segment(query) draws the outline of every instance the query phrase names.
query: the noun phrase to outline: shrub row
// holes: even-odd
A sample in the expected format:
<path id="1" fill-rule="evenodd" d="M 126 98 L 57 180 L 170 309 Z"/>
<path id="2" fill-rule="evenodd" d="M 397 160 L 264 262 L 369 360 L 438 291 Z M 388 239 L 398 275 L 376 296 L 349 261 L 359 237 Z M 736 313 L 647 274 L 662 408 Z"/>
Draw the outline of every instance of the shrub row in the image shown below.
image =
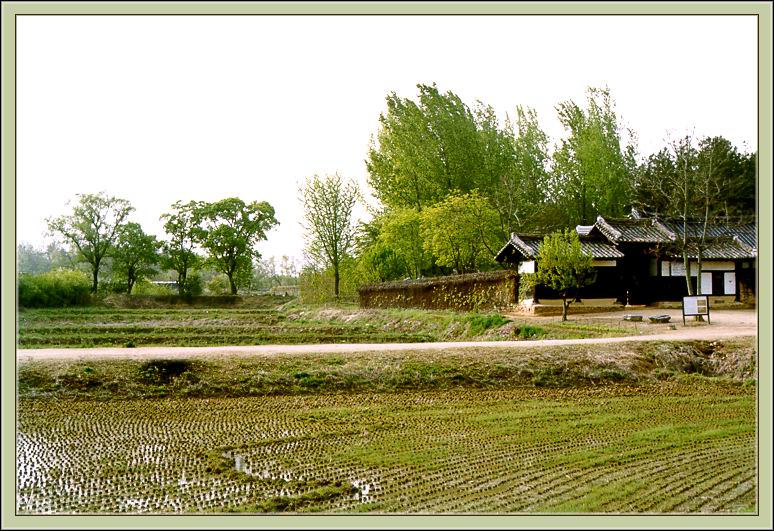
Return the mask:
<path id="1" fill-rule="evenodd" d="M 85 305 L 91 303 L 91 280 L 87 274 L 81 271 L 59 270 L 36 275 L 28 274 L 20 274 L 18 285 L 18 296 L 19 306 L 25 308 L 61 307 Z"/>

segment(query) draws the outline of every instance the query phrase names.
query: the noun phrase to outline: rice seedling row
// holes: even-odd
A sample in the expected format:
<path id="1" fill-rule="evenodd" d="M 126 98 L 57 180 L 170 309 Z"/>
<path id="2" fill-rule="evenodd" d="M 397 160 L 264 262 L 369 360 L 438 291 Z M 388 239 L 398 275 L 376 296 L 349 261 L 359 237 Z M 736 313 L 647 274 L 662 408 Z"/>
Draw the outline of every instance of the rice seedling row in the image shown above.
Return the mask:
<path id="1" fill-rule="evenodd" d="M 421 312 L 405 310 L 311 309 L 301 306 L 282 306 L 271 308 L 225 308 L 116 309 L 100 307 L 24 310 L 18 313 L 18 343 L 21 348 L 173 345 L 178 346 L 200 346 L 234 344 L 355 342 L 398 342 L 441 341 L 475 338 L 494 340 L 599 337 L 633 334 L 637 330 L 618 326 L 613 322 L 605 324 L 563 323 L 544 323 L 539 326 L 512 322 L 499 315 L 481 316 L 476 314 L 445 312 Z"/>
<path id="2" fill-rule="evenodd" d="M 196 309 L 174 310 L 114 310 L 84 309 L 80 310 L 31 310 L 20 313 L 18 343 L 21 348 L 66 347 L 194 345 L 205 346 L 209 345 L 329 342 L 404 342 L 429 341 L 436 338 L 423 332 L 413 333 L 397 330 L 386 330 L 370 323 L 320 322 L 288 318 L 287 314 L 274 310 L 217 309 L 207 310 Z"/>
<path id="3" fill-rule="evenodd" d="M 711 397 L 700 387 L 668 386 L 636 389 L 537 389 L 441 391 L 202 399 L 115 400 L 111 401 L 22 399 L 19 404 L 17 447 L 17 510 L 21 513 L 70 513 L 345 512 L 423 513 L 514 512 L 730 512 L 755 510 L 755 394 L 717 388 Z"/>

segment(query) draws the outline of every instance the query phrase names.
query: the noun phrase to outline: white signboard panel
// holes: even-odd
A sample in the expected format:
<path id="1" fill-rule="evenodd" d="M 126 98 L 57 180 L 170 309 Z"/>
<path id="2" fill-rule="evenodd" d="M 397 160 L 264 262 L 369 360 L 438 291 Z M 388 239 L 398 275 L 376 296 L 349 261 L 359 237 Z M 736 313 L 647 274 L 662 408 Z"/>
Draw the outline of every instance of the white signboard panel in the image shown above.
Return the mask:
<path id="1" fill-rule="evenodd" d="M 597 267 L 615 267 L 616 265 L 616 260 L 593 260 L 592 262 L 592 266 Z"/>
<path id="2" fill-rule="evenodd" d="M 702 272 L 701 275 L 701 294 L 706 295 L 712 294 L 712 273 Z"/>
<path id="3" fill-rule="evenodd" d="M 691 296 L 683 297 L 683 320 L 685 325 L 685 316 L 706 315 L 709 323 L 709 299 L 707 295 L 700 295 L 698 296 Z"/>
<path id="4" fill-rule="evenodd" d="M 670 276 L 670 262 L 668 261 L 663 261 L 661 264 L 661 275 L 664 276 Z"/>

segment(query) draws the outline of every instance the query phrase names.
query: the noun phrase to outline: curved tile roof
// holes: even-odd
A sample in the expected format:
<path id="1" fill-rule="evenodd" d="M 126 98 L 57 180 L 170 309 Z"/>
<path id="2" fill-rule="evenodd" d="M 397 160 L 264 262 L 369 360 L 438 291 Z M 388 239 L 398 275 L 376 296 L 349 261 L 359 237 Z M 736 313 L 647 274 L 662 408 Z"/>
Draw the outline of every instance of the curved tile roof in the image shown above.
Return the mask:
<path id="1" fill-rule="evenodd" d="M 674 241 L 676 234 L 663 224 L 655 219 L 617 219 L 605 220 L 602 216 L 598 216 L 594 227 L 598 229 L 603 235 L 615 243 L 626 242 L 657 243 Z"/>
<path id="2" fill-rule="evenodd" d="M 495 260 L 502 261 L 509 257 L 518 259 L 520 254 L 523 258 L 529 259 L 533 259 L 537 257 L 541 243 L 543 242 L 544 236 L 536 235 L 521 235 L 513 234 L 510 240 L 496 255 Z M 589 254 L 596 259 L 612 259 L 624 257 L 624 254 L 613 245 L 603 241 L 585 238 L 581 238 L 581 246 L 582 250 L 585 254 Z"/>
<path id="3" fill-rule="evenodd" d="M 664 221 L 655 218 L 615 219 L 606 220 L 602 216 L 598 216 L 594 226 L 576 226 L 576 231 L 580 237 L 583 251 L 598 259 L 607 259 L 620 258 L 625 255 L 616 247 L 621 243 L 677 243 L 685 229 L 690 240 L 700 237 L 704 228 L 702 223 L 688 222 L 685 226 L 682 222 Z M 757 232 L 755 223 L 729 225 L 719 224 L 707 225 L 705 245 L 702 255 L 704 259 L 748 259 L 757 257 Z M 532 259 L 537 256 L 544 235 L 536 234 L 512 234 L 511 238 L 495 257 L 496 261 Z M 687 249 L 690 258 L 698 258 L 698 248 L 695 243 Z"/>
<path id="4" fill-rule="evenodd" d="M 755 223 L 727 225 L 721 224 L 709 224 L 707 227 L 706 238 L 714 238 L 730 237 L 736 239 L 741 243 L 751 249 L 757 254 L 757 232 Z M 700 238 L 704 229 L 703 223 L 697 222 L 688 222 L 685 226 L 689 238 Z M 683 222 L 662 222 L 664 226 L 668 227 L 677 234 L 683 234 Z"/>

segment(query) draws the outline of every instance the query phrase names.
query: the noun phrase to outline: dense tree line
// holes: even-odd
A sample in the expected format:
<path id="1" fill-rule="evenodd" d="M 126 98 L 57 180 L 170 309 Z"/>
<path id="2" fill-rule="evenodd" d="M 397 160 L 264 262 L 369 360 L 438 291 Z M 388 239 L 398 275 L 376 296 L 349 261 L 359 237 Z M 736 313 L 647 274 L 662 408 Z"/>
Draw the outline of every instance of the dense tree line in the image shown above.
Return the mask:
<path id="1" fill-rule="evenodd" d="M 690 136 L 668 142 L 662 150 L 643 158 L 638 154 L 635 131 L 624 128 L 609 89 L 589 88 L 582 105 L 570 100 L 558 103 L 555 110 L 566 134 L 555 142 L 545 133 L 533 108 L 519 106 L 501 121 L 492 107 L 477 100 L 471 108 L 451 91 L 443 93 L 434 85 L 419 85 L 416 100 L 389 93 L 365 159 L 369 184 L 378 203 L 367 223 L 353 219 L 354 207 L 363 196 L 354 181 L 337 174 L 308 177 L 298 191 L 304 210 L 307 262 L 301 273 L 294 267 L 278 275 L 275 263 L 260 262 L 255 247 L 277 223 L 272 205 L 232 198 L 210 203 L 200 201 L 176 202 L 162 218 L 166 235 L 160 240 L 144 233 L 138 224 L 126 221 L 134 208 L 126 201 L 103 194 L 79 195 L 71 214 L 48 219 L 50 234 L 59 236 L 68 249 L 53 243 L 45 252 L 19 246 L 19 271 L 42 272 L 68 264 L 88 271 L 94 292 L 107 262 L 114 283 L 129 293 L 144 278 L 163 271 L 172 273 L 182 295 L 198 293 L 204 284 L 236 295 L 237 290 L 290 282 L 299 275 L 302 286 L 322 286 L 330 281 L 330 298 L 352 297 L 357 286 L 364 283 L 486 270 L 501 267 L 492 260 L 511 232 L 549 232 L 593 223 L 597 215 L 622 218 L 635 208 L 642 212 L 688 223 L 733 222 L 753 219 L 756 211 L 756 153 L 741 151 L 723 137 L 697 138 Z M 676 244 L 686 257 L 689 245 L 704 248 L 703 238 Z"/>
<path id="2" fill-rule="evenodd" d="M 166 238 L 160 242 L 154 235 L 146 234 L 138 223 L 127 220 L 134 208 L 127 201 L 101 192 L 96 194 L 77 194 L 71 213 L 47 219 L 49 235 L 58 239 L 44 251 L 39 251 L 28 245 L 20 245 L 17 250 L 17 266 L 20 273 L 41 274 L 64 268 L 86 270 L 91 277 L 91 292 L 96 293 L 100 288 L 100 279 L 107 277 L 112 288 L 131 294 L 137 283 L 164 270 L 174 272 L 180 295 L 195 295 L 202 291 L 202 272 L 206 273 L 215 289 L 214 273 L 220 273 L 225 280 L 227 293 L 237 294 L 239 287 L 252 287 L 256 282 L 259 255 L 255 245 L 266 238 L 266 232 L 278 224 L 273 207 L 267 202 L 246 202 L 236 197 L 213 202 L 193 201 L 187 203 L 177 202 L 162 217 Z"/>
<path id="3" fill-rule="evenodd" d="M 518 105 L 514 117 L 500 120 L 491 106 L 478 101 L 471 108 L 451 91 L 442 93 L 436 85 L 419 85 L 417 99 L 402 98 L 393 92 L 386 96 L 386 111 L 379 116 L 379 128 L 365 159 L 370 187 L 379 204 L 370 221 L 357 225 L 353 243 L 347 254 L 347 274 L 355 278 L 357 284 L 443 274 L 472 272 L 500 267 L 492 259 L 512 231 L 548 233 L 582 224 L 593 224 L 597 215 L 613 218 L 628 216 L 633 209 L 671 219 L 709 221 L 721 218 L 729 222 L 755 216 L 755 153 L 741 152 L 723 137 L 695 139 L 690 137 L 669 143 L 659 152 L 644 158 L 639 155 L 634 131 L 624 127 L 609 89 L 589 87 L 582 105 L 569 99 L 556 105 L 557 116 L 565 131 L 564 137 L 553 142 L 541 127 L 535 110 Z M 308 273 L 320 275 L 328 266 L 320 260 Z"/>

